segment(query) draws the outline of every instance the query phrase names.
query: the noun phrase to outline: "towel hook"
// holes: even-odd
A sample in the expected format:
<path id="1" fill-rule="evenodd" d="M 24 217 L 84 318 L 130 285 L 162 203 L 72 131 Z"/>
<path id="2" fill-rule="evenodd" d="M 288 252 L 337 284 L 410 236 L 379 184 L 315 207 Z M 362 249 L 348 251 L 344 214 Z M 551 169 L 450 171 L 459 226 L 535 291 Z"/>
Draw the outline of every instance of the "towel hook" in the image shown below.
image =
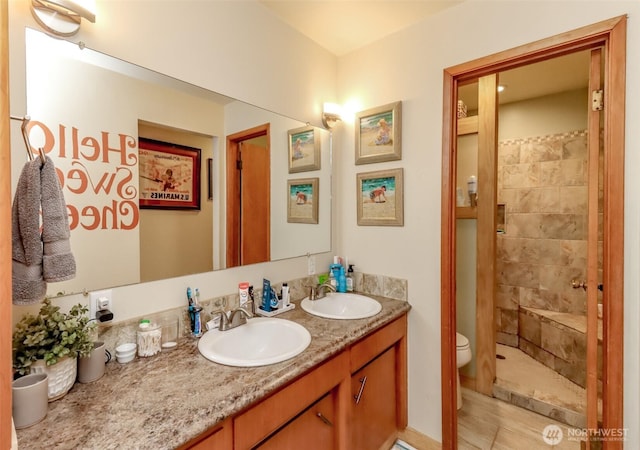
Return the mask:
<path id="1" fill-rule="evenodd" d="M 10 118 L 14 120 L 22 120 L 21 131 L 25 145 L 27 154 L 30 161 L 34 159 L 33 147 L 31 146 L 30 141 L 28 135 L 27 127 L 30 121 L 30 116 L 27 115 L 22 118 L 10 115 Z M 43 165 L 45 162 L 45 154 L 43 148 L 39 148 L 38 153 Z"/>

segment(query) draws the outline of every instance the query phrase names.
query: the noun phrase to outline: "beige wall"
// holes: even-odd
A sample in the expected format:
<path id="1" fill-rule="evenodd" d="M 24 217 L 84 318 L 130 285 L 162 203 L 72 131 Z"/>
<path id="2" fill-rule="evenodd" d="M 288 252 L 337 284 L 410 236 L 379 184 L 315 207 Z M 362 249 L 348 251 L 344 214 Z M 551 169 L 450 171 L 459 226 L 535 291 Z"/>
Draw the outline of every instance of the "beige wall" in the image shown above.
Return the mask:
<path id="1" fill-rule="evenodd" d="M 347 122 L 341 128 L 337 157 L 338 199 L 338 250 L 349 257 L 363 271 L 407 278 L 409 282 L 409 299 L 413 307 L 409 319 L 409 425 L 437 439 L 441 437 L 440 322 L 440 228 L 442 114 L 442 73 L 445 68 L 623 14 L 629 13 L 632 18 L 640 15 L 640 4 L 634 2 L 598 1 L 524 1 L 514 2 L 483 1 L 464 2 L 414 26 L 340 58 L 338 79 L 341 103 L 351 103 L 365 109 L 399 100 L 403 100 L 403 156 L 401 161 L 354 166 L 354 128 Z M 625 419 L 630 427 L 626 447 L 640 447 L 640 431 L 634 425 L 640 415 L 640 393 L 636 382 L 639 368 L 640 338 L 636 324 L 640 319 L 640 279 L 635 275 L 640 269 L 640 204 L 635 198 L 640 178 L 629 175 L 627 182 L 626 218 L 625 223 L 626 237 L 625 335 Z M 401 228 L 387 227 L 357 227 L 355 213 L 355 177 L 358 172 L 404 167 L 405 199 L 405 226 Z M 627 79 L 629 88 L 626 118 L 630 131 L 640 119 L 640 107 L 631 94 L 640 90 L 640 61 L 632 55 L 640 53 L 640 26 L 631 19 L 629 23 Z M 626 145 L 627 165 L 632 175 L 640 164 L 640 143 L 630 135 Z"/>
<path id="2" fill-rule="evenodd" d="M 213 271 L 213 255 L 216 250 L 213 244 L 213 200 L 207 199 L 207 158 L 213 158 L 214 137 L 156 126 L 147 122 L 139 124 L 139 136 L 150 139 L 201 149 L 200 188 L 200 210 L 160 210 L 140 209 L 140 277 L 142 282 L 186 275 L 194 273 Z"/>
<path id="3" fill-rule="evenodd" d="M 441 181 L 442 72 L 444 68 L 622 14 L 640 17 L 640 3 L 629 1 L 574 1 L 465 2 L 338 60 L 285 26 L 255 2 L 188 2 L 155 2 L 151 9 L 148 2 L 99 2 L 98 23 L 88 27 L 86 23 L 77 38 L 100 50 L 293 117 L 319 125 L 321 102 L 335 99 L 358 110 L 403 100 L 403 160 L 355 167 L 353 123 L 343 122 L 335 135 L 334 214 L 335 252 L 348 256 L 361 271 L 408 279 L 411 310 L 409 324 L 409 426 L 440 440 L 441 435 L 440 324 L 440 208 Z M 625 280 L 625 420 L 629 427 L 626 448 L 640 448 L 640 431 L 635 425 L 640 414 L 640 391 L 636 381 L 640 368 L 640 301 L 640 205 L 635 195 L 640 189 L 640 178 L 632 176 L 640 165 L 640 145 L 631 132 L 640 120 L 640 106 L 634 99 L 640 91 L 640 60 L 630 56 L 627 67 L 629 101 L 627 105 L 627 176 Z M 114 291 L 114 312 L 117 317 L 131 317 L 182 305 L 186 286 L 198 284 L 205 298 L 235 291 L 239 279 L 259 280 L 263 275 L 276 281 L 297 278 L 306 274 L 306 258 L 295 259 L 121 288 Z M 396 167 L 405 167 L 405 227 L 357 227 L 356 222 L 356 173 Z M 24 114 L 23 25 L 35 26 L 24 0 L 10 0 L 12 114 Z M 640 26 L 633 20 L 629 22 L 628 55 L 640 55 Z M 317 267 L 326 267 L 331 259 L 329 254 L 316 260 Z M 238 23 L 245 23 L 252 33 L 238 34 Z M 64 299 L 65 304 L 86 300 L 78 296 Z"/>

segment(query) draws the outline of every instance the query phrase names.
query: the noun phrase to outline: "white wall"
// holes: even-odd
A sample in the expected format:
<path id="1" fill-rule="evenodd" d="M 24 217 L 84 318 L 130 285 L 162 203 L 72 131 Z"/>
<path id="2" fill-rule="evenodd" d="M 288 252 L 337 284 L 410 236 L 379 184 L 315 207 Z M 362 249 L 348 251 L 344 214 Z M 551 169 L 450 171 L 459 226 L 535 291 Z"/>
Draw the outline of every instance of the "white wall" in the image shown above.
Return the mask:
<path id="1" fill-rule="evenodd" d="M 338 75 L 340 102 L 356 104 L 365 109 L 399 100 L 403 100 L 403 160 L 355 167 L 353 124 L 343 123 L 337 153 L 338 252 L 349 256 L 361 271 L 408 278 L 409 284 L 409 299 L 413 306 L 409 322 L 409 421 L 411 426 L 437 439 L 441 438 L 440 321 L 440 216 L 442 131 L 442 74 L 444 68 L 623 14 L 629 13 L 627 77 L 627 182 L 625 230 L 626 245 L 625 272 L 625 423 L 629 427 L 626 448 L 640 448 L 638 371 L 639 351 L 639 262 L 640 210 L 635 194 L 640 188 L 640 178 L 633 175 L 640 162 L 640 143 L 631 133 L 640 119 L 640 109 L 637 102 L 640 86 L 640 27 L 635 21 L 640 15 L 640 3 L 613 1 L 517 1 L 477 1 L 469 0 L 401 32 L 340 58 Z M 405 224 L 404 228 L 384 227 L 357 227 L 355 211 L 356 204 L 355 181 L 356 173 L 404 166 L 405 192 Z"/>

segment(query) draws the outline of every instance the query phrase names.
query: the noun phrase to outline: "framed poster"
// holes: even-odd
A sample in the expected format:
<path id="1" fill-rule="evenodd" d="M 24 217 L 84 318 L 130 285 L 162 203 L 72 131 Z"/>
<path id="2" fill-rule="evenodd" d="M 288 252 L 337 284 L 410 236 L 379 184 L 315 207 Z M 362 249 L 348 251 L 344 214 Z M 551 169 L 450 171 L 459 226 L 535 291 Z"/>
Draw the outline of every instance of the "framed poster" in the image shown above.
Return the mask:
<path id="1" fill-rule="evenodd" d="M 357 225 L 396 226 L 403 226 L 403 169 L 394 169 L 357 174 Z"/>
<path id="2" fill-rule="evenodd" d="M 139 138 L 139 187 L 140 191 L 139 206 L 144 209 L 179 209 L 200 210 L 200 182 L 201 150 L 175 144 L 141 138 Z"/>
<path id="3" fill-rule="evenodd" d="M 289 162 L 288 165 L 289 173 L 303 172 L 317 170 L 321 169 L 321 150 L 320 139 L 315 127 L 309 126 L 293 129 L 288 131 Z"/>
<path id="4" fill-rule="evenodd" d="M 319 178 L 309 178 L 303 179 L 288 180 L 287 187 L 287 222 L 292 223 L 301 223 L 318 224 L 318 204 Z"/>
<path id="5" fill-rule="evenodd" d="M 396 160 L 401 160 L 401 101 L 356 113 L 355 136 L 355 146 L 356 152 L 355 161 L 356 165 Z"/>

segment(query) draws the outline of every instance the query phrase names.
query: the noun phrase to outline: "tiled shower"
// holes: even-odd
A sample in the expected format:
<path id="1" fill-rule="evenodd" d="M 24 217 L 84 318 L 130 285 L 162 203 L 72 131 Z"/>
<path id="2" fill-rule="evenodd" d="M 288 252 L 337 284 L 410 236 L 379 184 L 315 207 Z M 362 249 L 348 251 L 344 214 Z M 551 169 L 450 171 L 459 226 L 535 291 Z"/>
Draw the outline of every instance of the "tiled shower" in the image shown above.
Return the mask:
<path id="1" fill-rule="evenodd" d="M 585 129 L 559 134 L 499 142 L 498 165 L 498 203 L 504 206 L 504 231 L 499 232 L 497 240 L 497 283 L 496 316 L 497 342 L 520 349 L 532 357 L 580 386 L 585 387 L 586 329 L 586 295 L 582 289 L 572 289 L 572 279 L 584 280 L 586 276 L 587 240 L 587 135 Z"/>

